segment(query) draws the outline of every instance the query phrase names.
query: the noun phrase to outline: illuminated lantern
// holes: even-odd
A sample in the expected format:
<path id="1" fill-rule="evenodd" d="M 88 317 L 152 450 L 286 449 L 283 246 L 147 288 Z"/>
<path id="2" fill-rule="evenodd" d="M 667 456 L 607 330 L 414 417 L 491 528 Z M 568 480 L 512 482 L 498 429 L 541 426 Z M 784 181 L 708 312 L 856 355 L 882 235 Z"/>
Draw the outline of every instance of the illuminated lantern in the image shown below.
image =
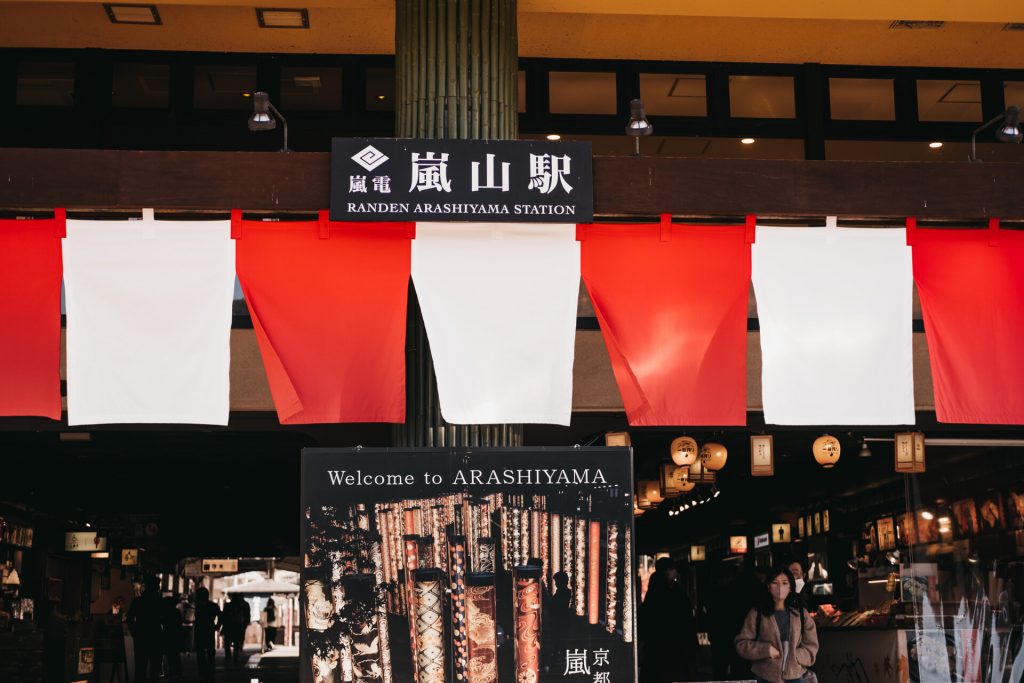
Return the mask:
<path id="1" fill-rule="evenodd" d="M 687 478 L 691 483 L 710 484 L 715 482 L 715 473 L 706 468 L 702 460 L 698 459 L 694 463 L 690 465 Z"/>
<path id="2" fill-rule="evenodd" d="M 726 465 L 727 459 L 727 450 L 725 446 L 719 443 L 713 442 L 709 442 L 702 446 L 699 453 L 699 459 L 707 470 L 714 471 L 721 470 Z"/>
<path id="3" fill-rule="evenodd" d="M 658 503 L 663 502 L 664 498 L 659 481 L 651 480 L 645 481 L 645 486 L 644 490 L 646 494 L 646 498 L 652 503 Z"/>
<path id="4" fill-rule="evenodd" d="M 827 469 L 834 467 L 840 458 L 840 453 L 841 449 L 840 442 L 833 436 L 826 434 L 817 438 L 813 444 L 812 451 L 816 461 L 823 467 Z"/>
<path id="5" fill-rule="evenodd" d="M 607 432 L 605 435 L 605 447 L 627 447 L 631 445 L 631 439 L 628 432 Z"/>
<path id="6" fill-rule="evenodd" d="M 697 458 L 698 454 L 698 447 L 697 443 L 693 438 L 686 436 L 682 436 L 673 440 L 670 447 L 670 452 L 672 460 L 675 464 L 681 467 L 687 467 L 693 463 Z"/>

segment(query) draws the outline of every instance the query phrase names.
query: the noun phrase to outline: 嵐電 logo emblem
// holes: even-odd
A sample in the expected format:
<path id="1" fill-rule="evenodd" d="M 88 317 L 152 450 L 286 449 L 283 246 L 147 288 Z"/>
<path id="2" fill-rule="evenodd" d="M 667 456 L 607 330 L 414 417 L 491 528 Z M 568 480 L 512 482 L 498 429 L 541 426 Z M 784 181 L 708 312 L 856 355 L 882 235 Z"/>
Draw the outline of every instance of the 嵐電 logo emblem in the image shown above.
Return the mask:
<path id="1" fill-rule="evenodd" d="M 387 161 L 390 158 L 371 145 L 368 145 L 351 157 L 355 162 L 368 171 L 372 171 Z"/>

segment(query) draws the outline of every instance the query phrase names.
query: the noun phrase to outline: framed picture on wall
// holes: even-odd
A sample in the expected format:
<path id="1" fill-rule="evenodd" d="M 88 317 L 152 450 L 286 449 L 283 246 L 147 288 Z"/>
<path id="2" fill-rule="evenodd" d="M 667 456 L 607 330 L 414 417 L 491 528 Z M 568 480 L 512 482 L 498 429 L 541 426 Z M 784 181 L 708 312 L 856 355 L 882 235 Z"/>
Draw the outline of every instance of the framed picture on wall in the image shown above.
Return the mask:
<path id="1" fill-rule="evenodd" d="M 929 518 L 920 513 L 923 511 L 917 511 L 916 515 L 917 533 L 917 540 L 919 544 L 926 544 L 933 543 L 939 540 L 938 524 L 933 514 Z"/>
<path id="2" fill-rule="evenodd" d="M 978 518 L 977 509 L 973 499 L 959 500 L 952 503 L 952 512 L 955 531 L 957 536 L 961 538 L 972 536 L 977 534 L 980 528 Z"/>
<path id="3" fill-rule="evenodd" d="M 1005 528 L 1005 519 L 1003 502 L 1001 494 L 995 491 L 991 491 L 983 495 L 976 498 L 976 502 L 980 531 L 983 533 L 999 531 Z"/>
<path id="4" fill-rule="evenodd" d="M 905 513 L 898 516 L 898 532 L 901 545 L 908 547 L 913 546 L 917 544 L 917 533 L 915 517 L 914 513 Z"/>
<path id="5" fill-rule="evenodd" d="M 814 534 L 822 534 L 821 516 L 821 512 L 816 512 L 813 517 L 814 525 Z"/>
<path id="6" fill-rule="evenodd" d="M 1005 505 L 1006 523 L 1008 528 L 1017 530 L 1024 529 L 1024 490 L 1020 491 L 1011 491 L 1004 496 Z"/>
<path id="7" fill-rule="evenodd" d="M 877 523 L 878 549 L 882 551 L 891 550 L 896 547 L 896 537 L 895 524 L 892 517 L 885 517 L 878 520 Z"/>
<path id="8" fill-rule="evenodd" d="M 803 538 L 805 535 L 805 528 L 804 517 L 798 517 L 798 537 Z"/>

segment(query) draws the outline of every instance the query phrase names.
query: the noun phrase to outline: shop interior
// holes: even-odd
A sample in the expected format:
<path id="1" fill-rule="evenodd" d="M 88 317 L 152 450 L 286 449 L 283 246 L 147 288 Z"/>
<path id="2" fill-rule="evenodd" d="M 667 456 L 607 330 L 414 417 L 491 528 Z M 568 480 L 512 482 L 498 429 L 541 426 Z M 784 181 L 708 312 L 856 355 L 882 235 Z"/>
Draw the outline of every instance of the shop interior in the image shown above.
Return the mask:
<path id="1" fill-rule="evenodd" d="M 732 680 L 731 616 L 745 609 L 742 591 L 774 565 L 799 562 L 807 584 L 808 602 L 822 645 L 817 672 L 820 681 L 1019 680 L 1024 590 L 1024 494 L 1021 459 L 1024 429 L 939 425 L 932 414 L 919 413 L 917 431 L 924 435 L 924 459 L 911 474 L 896 471 L 896 427 L 752 427 L 720 430 L 667 428 L 628 429 L 620 414 L 578 414 L 570 428 L 528 427 L 526 443 L 598 445 L 628 436 L 634 452 L 637 609 L 657 558 L 667 555 L 677 563 L 693 608 L 698 680 Z M 299 451 L 307 445 L 387 445 L 387 428 L 230 429 L 206 433 L 96 430 L 69 437 L 55 431 L 0 433 L 7 452 L 31 449 L 37 456 L 10 460 L 0 486 L 0 519 L 3 608 L 0 613 L 0 680 L 35 669 L 40 680 L 56 680 L 43 667 L 77 670 L 83 656 L 93 657 L 99 675 L 109 670 L 103 626 L 108 615 L 127 606 L 146 573 L 159 575 L 163 596 L 188 596 L 199 584 L 217 588 L 214 596 L 226 602 L 230 577 L 248 574 L 250 581 L 269 580 L 298 567 Z M 724 448 L 724 464 L 686 492 L 673 492 L 672 442 L 683 436 Z M 771 476 L 752 476 L 751 439 L 771 436 Z M 98 532 L 104 548 L 89 553 L 68 547 L 70 533 Z M 202 558 L 244 558 L 235 572 L 195 570 Z M 816 460 L 814 443 L 827 434 L 840 448 Z M 41 655 L 56 648 L 65 654 L 63 664 Z M 643 624 L 637 618 L 642 658 Z"/>

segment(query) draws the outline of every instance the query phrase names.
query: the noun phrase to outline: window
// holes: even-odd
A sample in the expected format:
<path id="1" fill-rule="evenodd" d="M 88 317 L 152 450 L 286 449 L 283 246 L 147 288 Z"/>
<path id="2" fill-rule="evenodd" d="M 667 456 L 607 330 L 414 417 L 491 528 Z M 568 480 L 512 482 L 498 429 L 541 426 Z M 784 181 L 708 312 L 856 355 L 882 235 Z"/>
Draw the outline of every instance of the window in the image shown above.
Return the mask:
<path id="1" fill-rule="evenodd" d="M 1004 101 L 1006 106 L 1014 105 L 1020 107 L 1024 107 L 1024 81 L 1018 81 L 1016 82 L 1006 82 L 1004 85 Z"/>
<path id="2" fill-rule="evenodd" d="M 243 110 L 251 108 L 251 101 L 244 95 L 254 92 L 257 87 L 257 71 L 255 66 L 233 65 L 196 65 L 194 73 L 194 107 L 198 109 Z"/>
<path id="3" fill-rule="evenodd" d="M 283 111 L 337 111 L 341 109 L 342 101 L 342 69 L 338 67 L 281 67 L 280 90 L 281 107 Z"/>
<path id="4" fill-rule="evenodd" d="M 647 114 L 666 116 L 689 116 L 702 117 L 707 116 L 706 78 L 702 75 L 684 74 L 650 74 L 640 73 L 640 90 Z"/>
<path id="5" fill-rule="evenodd" d="M 113 68 L 112 106 L 122 108 L 151 109 L 163 109 L 169 107 L 169 90 L 170 68 L 167 64 L 116 63 Z"/>
<path id="6" fill-rule="evenodd" d="M 894 87 L 894 79 L 870 78 L 829 78 L 829 95 L 831 118 L 835 120 L 856 120 L 895 121 Z"/>
<path id="7" fill-rule="evenodd" d="M 982 117 L 981 90 L 979 81 L 942 80 L 917 80 L 918 119 L 924 121 L 980 122 Z"/>
<path id="8" fill-rule="evenodd" d="M 616 105 L 616 74 L 596 72 L 554 72 L 549 72 L 549 112 L 557 114 L 615 114 L 617 110 Z"/>
<path id="9" fill-rule="evenodd" d="M 21 106 L 50 107 L 71 107 L 74 103 L 74 89 L 75 67 L 73 63 L 55 62 L 23 62 L 18 65 L 16 96 L 16 105 Z"/>
<path id="10" fill-rule="evenodd" d="M 730 115 L 735 118 L 795 118 L 794 79 L 788 76 L 767 76 L 729 75 Z"/>
<path id="11" fill-rule="evenodd" d="M 368 111 L 395 111 L 395 77 L 393 68 L 367 68 L 366 73 L 366 101 L 365 106 Z"/>

